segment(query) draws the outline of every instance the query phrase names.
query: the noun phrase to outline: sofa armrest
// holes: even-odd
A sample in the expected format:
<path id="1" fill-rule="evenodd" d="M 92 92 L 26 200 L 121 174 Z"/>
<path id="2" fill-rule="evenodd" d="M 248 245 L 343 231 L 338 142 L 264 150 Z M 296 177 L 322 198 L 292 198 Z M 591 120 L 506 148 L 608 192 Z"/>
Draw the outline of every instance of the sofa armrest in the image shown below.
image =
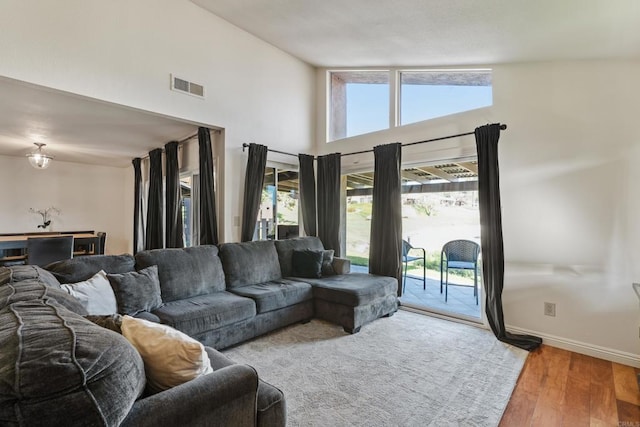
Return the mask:
<path id="1" fill-rule="evenodd" d="M 136 401 L 121 426 L 147 426 L 170 425 L 206 426 L 216 425 L 225 426 L 256 426 L 256 403 L 258 384 L 258 377 L 256 371 L 248 365 L 235 364 L 217 370 L 212 373 L 195 379 L 186 383 Z"/>
<path id="2" fill-rule="evenodd" d="M 346 258 L 334 257 L 333 259 L 332 266 L 336 274 L 340 275 L 342 274 L 346 274 L 350 273 L 350 270 L 351 264 L 350 260 Z"/>

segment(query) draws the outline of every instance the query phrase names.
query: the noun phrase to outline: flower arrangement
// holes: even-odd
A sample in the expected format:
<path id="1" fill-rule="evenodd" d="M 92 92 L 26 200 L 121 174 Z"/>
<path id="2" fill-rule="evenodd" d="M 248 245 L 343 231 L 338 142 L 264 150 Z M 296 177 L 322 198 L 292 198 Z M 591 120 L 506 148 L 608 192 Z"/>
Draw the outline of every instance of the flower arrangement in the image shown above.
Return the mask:
<path id="1" fill-rule="evenodd" d="M 29 212 L 34 213 L 41 215 L 42 219 L 42 224 L 37 225 L 37 228 L 41 228 L 45 230 L 50 226 L 52 221 L 51 216 L 52 212 L 60 216 L 61 212 L 58 208 L 54 207 L 49 207 L 49 208 L 37 210 L 33 208 L 29 208 Z"/>

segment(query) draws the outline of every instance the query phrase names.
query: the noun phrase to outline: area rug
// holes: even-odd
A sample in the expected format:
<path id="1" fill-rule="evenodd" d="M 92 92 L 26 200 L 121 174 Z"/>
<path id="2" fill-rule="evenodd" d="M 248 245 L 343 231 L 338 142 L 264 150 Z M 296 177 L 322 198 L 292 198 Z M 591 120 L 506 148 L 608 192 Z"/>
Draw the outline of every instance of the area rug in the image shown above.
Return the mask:
<path id="1" fill-rule="evenodd" d="M 224 351 L 234 361 L 251 365 L 257 370 L 261 378 L 283 390 L 286 399 L 289 426 L 498 426 L 528 352 L 497 341 L 491 331 L 401 310 L 390 318 L 382 318 L 363 326 L 359 333 L 352 335 L 345 334 L 341 327 L 319 320 L 292 326 Z"/>

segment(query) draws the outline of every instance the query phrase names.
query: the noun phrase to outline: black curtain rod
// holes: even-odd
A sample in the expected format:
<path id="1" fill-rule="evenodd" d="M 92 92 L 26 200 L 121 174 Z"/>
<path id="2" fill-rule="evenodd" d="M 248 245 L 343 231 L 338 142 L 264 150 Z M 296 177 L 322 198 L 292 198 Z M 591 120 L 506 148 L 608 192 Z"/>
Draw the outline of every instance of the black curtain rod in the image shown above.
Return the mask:
<path id="1" fill-rule="evenodd" d="M 402 144 L 402 148 L 403 147 L 421 144 L 431 142 L 449 139 L 464 136 L 471 135 L 475 134 L 475 130 L 469 132 L 452 135 L 420 141 L 410 143 Z M 361 154 L 373 152 L 373 149 L 369 149 L 360 151 L 342 154 L 340 156 L 345 156 Z M 298 157 L 298 155 L 273 149 L 268 149 L 268 151 L 291 156 Z M 507 130 L 507 125 L 505 124 L 500 124 L 500 130 Z M 242 148 L 244 153 L 245 149 L 249 147 L 249 144 L 243 142 Z M 315 156 L 314 159 L 318 159 Z"/>
<path id="2" fill-rule="evenodd" d="M 177 141 L 179 145 L 182 145 L 192 139 L 198 136 L 198 132 L 193 134 L 181 140 Z M 216 134 L 220 133 L 220 131 L 216 129 L 210 129 L 210 132 L 216 133 Z M 146 155 L 139 158 L 144 159 L 145 159 L 149 158 L 149 154 Z M 164 152 L 164 147 L 160 149 Z"/>

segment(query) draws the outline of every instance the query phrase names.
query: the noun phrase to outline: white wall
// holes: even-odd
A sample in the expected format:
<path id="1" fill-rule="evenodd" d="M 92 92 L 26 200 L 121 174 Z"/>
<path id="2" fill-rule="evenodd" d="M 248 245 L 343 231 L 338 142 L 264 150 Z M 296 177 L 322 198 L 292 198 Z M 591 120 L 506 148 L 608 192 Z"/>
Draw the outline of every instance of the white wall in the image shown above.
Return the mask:
<path id="1" fill-rule="evenodd" d="M 243 142 L 254 142 L 289 151 L 311 151 L 314 130 L 314 72 L 313 68 L 185 0 L 142 0 L 130 1 L 66 0 L 55 2 L 0 0 L 2 36 L 0 40 L 0 75 L 74 93 L 225 129 L 223 165 L 225 189 L 222 217 L 226 219 L 239 215 L 246 157 L 240 149 Z M 203 84 L 208 97 L 203 100 L 168 90 L 170 73 Z M 239 240 L 239 228 L 227 219 L 222 235 L 225 241 Z"/>
<path id="2" fill-rule="evenodd" d="M 129 195 L 122 190 L 130 178 L 128 169 L 85 165 L 53 161 L 47 170 L 37 170 L 30 166 L 26 158 L 17 159 L 13 157 L 0 156 L 0 180 L 3 184 L 3 202 L 0 211 L 0 233 L 42 231 L 36 227 L 42 223 L 40 215 L 28 212 L 31 207 L 37 210 L 45 209 L 53 206 L 61 211 L 60 215 L 52 215 L 51 231 L 91 230 L 107 232 L 106 252 L 112 254 L 130 252 L 130 233 L 125 233 L 124 223 L 131 223 L 131 202 L 124 197 Z"/>
<path id="3" fill-rule="evenodd" d="M 556 345 L 640 365 L 640 315 L 639 302 L 632 290 L 631 283 L 640 280 L 640 192 L 637 184 L 640 180 L 640 127 L 637 122 L 640 108 L 640 61 L 586 61 L 504 65 L 493 66 L 494 106 L 435 120 L 324 144 L 324 71 L 319 69 L 317 79 L 319 116 L 317 134 L 319 152 L 341 151 L 345 153 L 395 141 L 410 142 L 469 131 L 484 123 L 500 122 L 508 125 L 500 140 L 500 171 L 506 270 L 504 300 L 505 322 L 511 327 L 538 333 Z M 475 153 L 475 139 L 470 136 L 403 150 L 404 163 L 413 163 L 466 155 Z M 342 164 L 345 170 L 372 169 L 373 154 L 345 158 Z M 557 303 L 556 318 L 543 316 L 543 302 Z"/>

